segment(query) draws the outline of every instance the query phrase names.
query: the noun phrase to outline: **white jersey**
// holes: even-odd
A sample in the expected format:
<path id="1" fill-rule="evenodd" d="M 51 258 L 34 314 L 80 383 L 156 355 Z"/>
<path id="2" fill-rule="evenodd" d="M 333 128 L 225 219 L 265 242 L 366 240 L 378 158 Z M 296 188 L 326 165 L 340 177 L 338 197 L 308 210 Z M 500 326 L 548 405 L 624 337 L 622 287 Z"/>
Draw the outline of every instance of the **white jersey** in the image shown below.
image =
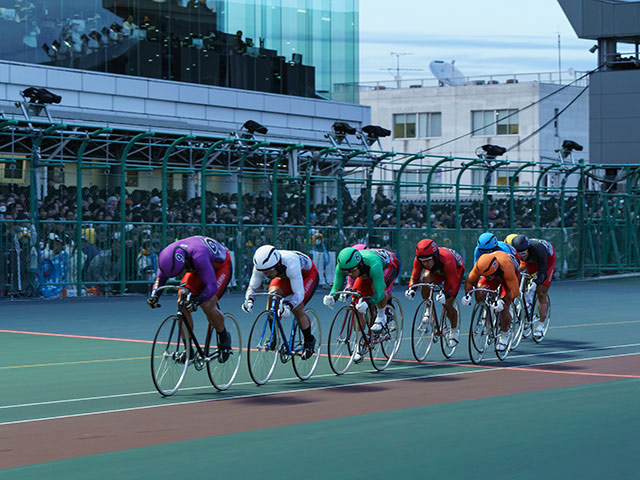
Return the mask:
<path id="1" fill-rule="evenodd" d="M 304 288 L 302 271 L 311 269 L 313 265 L 312 260 L 306 255 L 297 251 L 280 250 L 285 277 L 290 281 L 291 289 L 293 293 L 289 300 L 293 308 L 297 307 L 304 299 Z M 245 296 L 246 299 L 252 298 L 253 294 L 259 289 L 267 277 L 254 266 L 251 278 Z"/>

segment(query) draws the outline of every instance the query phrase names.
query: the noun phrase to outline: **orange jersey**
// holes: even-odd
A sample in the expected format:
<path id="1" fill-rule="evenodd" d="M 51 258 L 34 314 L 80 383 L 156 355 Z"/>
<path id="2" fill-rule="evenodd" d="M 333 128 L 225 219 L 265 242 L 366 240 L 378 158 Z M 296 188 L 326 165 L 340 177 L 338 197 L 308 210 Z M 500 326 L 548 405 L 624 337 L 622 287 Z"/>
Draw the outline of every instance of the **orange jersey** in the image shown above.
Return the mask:
<path id="1" fill-rule="evenodd" d="M 496 258 L 498 265 L 498 273 L 497 277 L 511 295 L 511 300 L 519 296 L 519 282 L 518 277 L 519 263 L 514 256 L 501 251 L 494 252 L 482 255 L 476 263 L 467 278 L 465 286 L 466 293 L 474 287 L 482 275 L 484 270 L 488 265 L 492 258 Z"/>

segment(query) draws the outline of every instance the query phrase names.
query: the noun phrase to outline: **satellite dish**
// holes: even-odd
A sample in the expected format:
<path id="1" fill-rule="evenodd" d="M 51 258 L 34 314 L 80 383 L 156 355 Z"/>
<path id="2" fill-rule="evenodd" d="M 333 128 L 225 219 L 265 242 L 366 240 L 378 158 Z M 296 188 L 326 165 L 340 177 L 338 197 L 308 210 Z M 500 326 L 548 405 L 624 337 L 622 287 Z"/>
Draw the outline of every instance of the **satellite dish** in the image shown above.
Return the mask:
<path id="1" fill-rule="evenodd" d="M 465 85 L 464 76 L 460 70 L 455 67 L 453 63 L 446 62 L 438 60 L 430 62 L 429 67 L 432 73 L 443 85 L 455 86 Z"/>

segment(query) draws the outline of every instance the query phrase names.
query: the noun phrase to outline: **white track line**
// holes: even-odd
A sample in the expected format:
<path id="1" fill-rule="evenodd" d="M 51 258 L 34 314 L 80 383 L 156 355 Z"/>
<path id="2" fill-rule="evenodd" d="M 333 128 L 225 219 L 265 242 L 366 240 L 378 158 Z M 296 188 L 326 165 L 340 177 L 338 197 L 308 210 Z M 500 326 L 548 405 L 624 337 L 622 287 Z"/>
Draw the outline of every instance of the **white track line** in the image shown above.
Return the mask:
<path id="1" fill-rule="evenodd" d="M 359 382 L 341 385 L 322 386 L 310 388 L 296 389 L 274 392 L 249 394 L 192 401 L 178 402 L 165 405 L 152 405 L 68 415 L 13 421 L 0 423 L 0 426 L 43 421 L 105 414 L 139 410 L 151 408 L 168 407 L 219 401 L 277 395 L 322 390 L 328 390 L 366 385 L 371 385 L 410 380 L 415 380 L 448 376 L 455 376 L 496 371 L 574 362 L 605 359 L 637 355 L 640 353 L 627 353 L 625 354 L 611 355 L 581 359 L 562 360 L 504 367 L 493 367 L 481 368 L 460 372 L 433 374 L 393 379 L 386 379 L 364 382 Z M 393 370 L 397 370 L 417 367 L 422 365 L 393 368 Z M 115 395 L 95 398 L 113 398 L 127 395 Z M 129 395 L 142 395 L 155 392 L 144 392 Z M 80 401 L 85 399 L 67 400 L 67 402 Z M 20 407 L 21 405 L 2 407 L 5 408 Z M 325 374 L 318 377 L 333 376 L 332 374 Z M 276 381 L 287 381 L 292 379 L 280 379 Z M 58 401 L 50 403 L 59 403 L 65 401 Z M 354 374 L 367 372 L 352 372 Z M 551 374 L 555 372 L 545 372 Z"/>

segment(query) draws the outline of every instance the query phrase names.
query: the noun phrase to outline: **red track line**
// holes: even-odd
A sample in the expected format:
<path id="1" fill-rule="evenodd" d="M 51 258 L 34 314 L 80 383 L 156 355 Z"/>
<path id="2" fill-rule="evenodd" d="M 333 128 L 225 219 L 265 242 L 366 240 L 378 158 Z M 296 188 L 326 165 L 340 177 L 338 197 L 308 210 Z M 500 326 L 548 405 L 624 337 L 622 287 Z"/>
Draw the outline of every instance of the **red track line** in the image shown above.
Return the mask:
<path id="1" fill-rule="evenodd" d="M 17 331 L 9 330 L 1 330 L 0 328 L 0 333 L 12 333 L 16 334 L 37 335 L 45 336 L 62 337 L 71 338 L 100 340 L 119 341 L 123 342 L 144 343 L 150 344 L 154 342 L 147 340 L 126 339 L 120 338 L 106 337 L 90 336 L 76 335 L 66 334 L 61 334 L 42 332 Z"/>

